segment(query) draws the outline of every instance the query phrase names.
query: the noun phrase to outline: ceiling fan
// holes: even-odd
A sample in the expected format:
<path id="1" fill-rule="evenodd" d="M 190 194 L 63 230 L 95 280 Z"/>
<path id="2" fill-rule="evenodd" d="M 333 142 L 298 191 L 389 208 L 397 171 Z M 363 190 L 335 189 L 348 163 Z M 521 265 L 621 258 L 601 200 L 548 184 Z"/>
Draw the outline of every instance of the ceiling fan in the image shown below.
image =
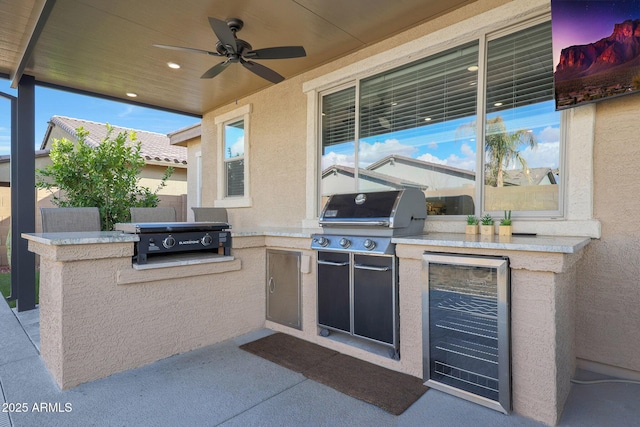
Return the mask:
<path id="1" fill-rule="evenodd" d="M 156 44 L 152 45 L 161 48 L 206 54 L 214 56 L 226 57 L 225 61 L 214 66 L 204 73 L 200 78 L 213 78 L 222 72 L 232 63 L 239 63 L 245 68 L 257 75 L 273 83 L 279 83 L 285 78 L 273 70 L 250 60 L 277 59 L 284 59 L 306 57 L 306 52 L 302 46 L 287 46 L 266 48 L 253 50 L 251 45 L 247 42 L 237 38 L 236 33 L 242 29 L 243 21 L 237 18 L 232 18 L 225 21 L 210 17 L 208 19 L 211 27 L 219 40 L 216 45 L 216 52 L 193 48 Z"/>

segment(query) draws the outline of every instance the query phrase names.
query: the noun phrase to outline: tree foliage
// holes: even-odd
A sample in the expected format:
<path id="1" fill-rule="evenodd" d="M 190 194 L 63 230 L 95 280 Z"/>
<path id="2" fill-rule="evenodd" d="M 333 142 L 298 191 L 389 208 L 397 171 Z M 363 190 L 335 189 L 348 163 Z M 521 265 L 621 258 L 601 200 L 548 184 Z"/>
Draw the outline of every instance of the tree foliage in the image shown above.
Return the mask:
<path id="1" fill-rule="evenodd" d="M 78 143 L 74 143 L 65 138 L 54 140 L 50 153 L 52 164 L 43 169 L 38 169 L 36 186 L 51 191 L 53 195 L 53 204 L 60 207 L 98 207 L 100 211 L 102 230 L 112 230 L 116 223 L 130 221 L 130 207 L 157 207 L 159 199 L 156 193 L 166 185 L 166 181 L 174 171 L 170 166 L 165 173 L 158 188 L 154 191 L 139 185 L 139 175 L 145 164 L 144 159 L 140 153 L 140 143 L 137 139 L 135 133 L 122 132 L 112 138 L 113 128 L 107 124 L 108 134 L 96 148 L 85 142 L 88 132 L 81 128 L 77 128 Z M 61 190 L 60 195 L 56 195 L 56 190 Z M 132 144 L 127 144 L 127 139 L 131 140 Z"/>
<path id="2" fill-rule="evenodd" d="M 487 165 L 486 184 L 497 187 L 502 187 L 504 184 L 504 171 L 513 163 L 519 162 L 524 171 L 528 170 L 528 165 L 525 158 L 521 156 L 519 149 L 522 146 L 527 146 L 534 149 L 537 145 L 537 141 L 534 134 L 525 130 L 519 130 L 509 133 L 501 116 L 497 116 L 488 120 L 486 125 L 485 150 L 487 157 Z"/>

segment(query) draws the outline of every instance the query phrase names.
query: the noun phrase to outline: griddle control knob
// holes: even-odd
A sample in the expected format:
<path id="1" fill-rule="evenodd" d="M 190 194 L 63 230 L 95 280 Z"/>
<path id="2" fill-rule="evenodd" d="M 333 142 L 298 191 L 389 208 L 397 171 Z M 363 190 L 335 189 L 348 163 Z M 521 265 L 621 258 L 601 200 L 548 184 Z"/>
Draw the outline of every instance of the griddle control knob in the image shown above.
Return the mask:
<path id="1" fill-rule="evenodd" d="M 351 246 L 351 242 L 349 239 L 345 238 L 341 238 L 339 242 L 340 246 L 345 249 L 350 247 Z"/>
<path id="2" fill-rule="evenodd" d="M 323 247 L 327 247 L 330 242 L 326 237 L 321 236 L 319 237 L 314 238 L 314 241 L 319 245 Z"/>
<path id="3" fill-rule="evenodd" d="M 163 246 L 168 249 L 173 247 L 174 246 L 176 242 L 174 238 L 170 235 L 169 234 L 162 242 Z"/>
<path id="4" fill-rule="evenodd" d="M 203 238 L 202 236 L 201 242 L 203 246 L 208 246 L 212 244 L 213 240 L 213 238 L 208 234 L 206 234 Z"/>
<path id="5" fill-rule="evenodd" d="M 368 250 L 373 250 L 376 246 L 376 242 L 370 239 L 366 239 L 363 243 L 363 246 Z"/>

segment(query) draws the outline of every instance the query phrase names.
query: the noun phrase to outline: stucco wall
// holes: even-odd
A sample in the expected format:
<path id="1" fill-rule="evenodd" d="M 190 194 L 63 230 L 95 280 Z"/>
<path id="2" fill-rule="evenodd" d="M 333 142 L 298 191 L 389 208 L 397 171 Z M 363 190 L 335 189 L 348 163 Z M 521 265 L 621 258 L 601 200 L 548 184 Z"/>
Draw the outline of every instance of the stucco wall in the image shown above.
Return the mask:
<path id="1" fill-rule="evenodd" d="M 89 381 L 150 363 L 159 359 L 225 340 L 264 327 L 265 314 L 264 270 L 265 264 L 264 239 L 238 239 L 234 243 L 234 260 L 222 262 L 145 270 L 134 270 L 131 265 L 133 243 L 116 243 L 54 246 L 29 241 L 29 249 L 39 254 L 42 260 L 40 294 L 41 355 L 56 382 L 64 389 Z"/>
<path id="2" fill-rule="evenodd" d="M 630 95 L 621 98 L 597 103 L 596 139 L 594 149 L 594 172 L 595 176 L 594 207 L 595 215 L 602 223 L 602 237 L 588 245 L 579 273 L 577 297 L 577 356 L 583 359 L 630 370 L 640 371 L 640 265 L 638 258 L 640 251 L 640 228 L 636 222 L 640 208 L 638 164 L 640 164 L 640 148 L 639 133 L 640 95 Z"/>

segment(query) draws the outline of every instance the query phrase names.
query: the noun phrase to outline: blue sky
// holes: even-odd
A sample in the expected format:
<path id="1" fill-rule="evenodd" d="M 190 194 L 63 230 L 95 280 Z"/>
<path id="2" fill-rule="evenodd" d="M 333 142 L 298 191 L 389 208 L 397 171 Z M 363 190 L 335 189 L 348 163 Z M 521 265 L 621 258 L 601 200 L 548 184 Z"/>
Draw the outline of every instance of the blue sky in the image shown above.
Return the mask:
<path id="1" fill-rule="evenodd" d="M 63 116 L 115 125 L 129 128 L 166 134 L 179 129 L 198 123 L 199 119 L 195 117 L 180 115 L 124 103 L 117 102 L 36 86 L 35 95 L 35 139 L 34 144 L 37 150 L 41 144 L 50 118 L 55 115 Z M 0 155 L 10 154 L 10 101 L 0 96 Z M 18 90 L 10 89 L 10 81 L 0 79 L 0 91 L 16 96 Z"/>
<path id="2" fill-rule="evenodd" d="M 476 117 L 448 121 L 401 131 L 378 135 L 361 139 L 359 145 L 359 167 L 365 167 L 391 154 L 401 155 L 432 163 L 440 164 L 475 172 L 477 145 L 474 132 Z M 559 167 L 560 114 L 554 109 L 554 100 L 523 107 L 510 109 L 491 114 L 488 118 L 501 115 L 509 132 L 519 130 L 532 130 L 538 142 L 535 149 L 521 147 L 521 153 L 531 168 L 544 167 L 555 168 Z M 322 169 L 337 164 L 351 167 L 355 166 L 354 141 L 329 147 L 322 158 Z"/>

